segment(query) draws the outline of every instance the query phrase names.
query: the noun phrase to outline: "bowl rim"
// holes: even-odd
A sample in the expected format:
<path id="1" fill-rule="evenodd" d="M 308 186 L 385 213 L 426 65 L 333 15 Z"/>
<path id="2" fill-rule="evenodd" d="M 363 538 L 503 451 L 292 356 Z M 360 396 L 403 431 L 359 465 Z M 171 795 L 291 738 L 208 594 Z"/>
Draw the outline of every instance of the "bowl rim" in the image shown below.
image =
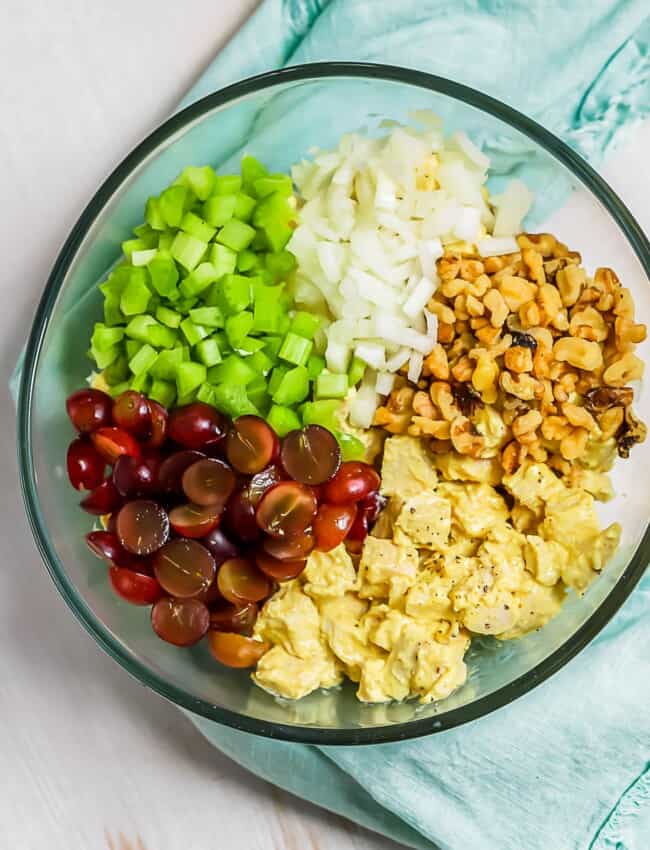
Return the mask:
<path id="1" fill-rule="evenodd" d="M 305 64 L 259 74 L 234 83 L 193 102 L 158 126 L 123 159 L 100 186 L 82 212 L 58 254 L 37 307 L 25 351 L 18 401 L 17 440 L 19 473 L 26 510 L 34 538 L 50 576 L 75 616 L 100 647 L 137 680 L 182 708 L 220 724 L 268 738 L 299 743 L 325 745 L 353 745 L 398 742 L 450 729 L 479 718 L 513 701 L 555 673 L 584 648 L 613 617 L 643 575 L 650 556 L 650 525 L 619 579 L 596 610 L 571 637 L 545 659 L 508 684 L 468 704 L 419 719 L 378 727 L 337 729 L 295 725 L 259 720 L 212 704 L 165 680 L 123 648 L 83 601 L 54 550 L 40 509 L 31 444 L 31 404 L 40 353 L 51 312 L 68 270 L 84 237 L 105 205 L 138 165 L 174 134 L 218 107 L 283 83 L 315 81 L 327 78 L 375 79 L 405 84 L 442 94 L 486 112 L 517 129 L 556 158 L 585 185 L 619 225 L 646 273 L 650 278 L 650 244 L 643 231 L 616 193 L 577 152 L 528 116 L 478 90 L 433 74 L 391 65 L 347 61 Z"/>

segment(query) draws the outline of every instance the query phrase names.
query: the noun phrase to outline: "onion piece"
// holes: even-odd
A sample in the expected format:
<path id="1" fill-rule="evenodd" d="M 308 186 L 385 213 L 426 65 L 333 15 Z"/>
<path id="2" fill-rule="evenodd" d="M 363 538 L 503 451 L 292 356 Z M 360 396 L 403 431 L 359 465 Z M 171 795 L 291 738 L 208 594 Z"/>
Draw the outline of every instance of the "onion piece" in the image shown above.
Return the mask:
<path id="1" fill-rule="evenodd" d="M 363 342 L 356 345 L 354 352 L 355 356 L 373 368 L 379 370 L 385 368 L 385 347 L 379 343 L 369 342 Z"/>
<path id="2" fill-rule="evenodd" d="M 355 396 L 350 403 L 349 412 L 349 418 L 352 425 L 366 429 L 371 427 L 378 404 L 378 397 L 375 389 L 376 379 L 373 370 L 367 369 L 360 386 Z"/>
<path id="3" fill-rule="evenodd" d="M 413 319 L 420 314 L 430 299 L 436 289 L 436 285 L 426 277 L 423 277 L 415 287 L 404 304 L 402 309 L 406 316 Z"/>
<path id="4" fill-rule="evenodd" d="M 505 192 L 499 197 L 494 199 L 494 205 L 497 209 L 493 231 L 495 237 L 509 236 L 518 233 L 522 230 L 522 223 L 532 204 L 533 196 L 525 184 L 519 180 L 513 180 L 508 183 Z"/>
<path id="5" fill-rule="evenodd" d="M 409 366 L 407 376 L 408 380 L 416 384 L 419 379 L 422 371 L 423 363 L 423 355 L 418 352 L 413 352 L 410 357 L 409 362 Z"/>
<path id="6" fill-rule="evenodd" d="M 386 361 L 386 369 L 390 372 L 398 372 L 408 361 L 412 351 L 407 347 L 402 347 Z"/>
<path id="7" fill-rule="evenodd" d="M 506 254 L 515 253 L 519 251 L 519 246 L 514 236 L 496 237 L 482 239 L 477 242 L 477 246 L 479 253 L 482 257 L 488 257 Z"/>
<path id="8" fill-rule="evenodd" d="M 375 388 L 376 393 L 383 395 L 389 395 L 393 388 L 395 379 L 395 374 L 388 372 L 379 372 L 376 379 Z"/>

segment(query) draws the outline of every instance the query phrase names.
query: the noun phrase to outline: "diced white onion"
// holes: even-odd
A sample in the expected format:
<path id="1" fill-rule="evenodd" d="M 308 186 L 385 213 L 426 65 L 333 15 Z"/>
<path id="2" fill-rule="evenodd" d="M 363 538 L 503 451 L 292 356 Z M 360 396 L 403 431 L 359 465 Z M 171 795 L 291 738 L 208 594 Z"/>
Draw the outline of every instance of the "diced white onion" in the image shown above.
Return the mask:
<path id="1" fill-rule="evenodd" d="M 424 240 L 420 243 L 419 256 L 422 274 L 432 280 L 437 280 L 436 261 L 443 255 L 444 251 L 441 240 L 437 237 L 436 239 Z"/>
<path id="2" fill-rule="evenodd" d="M 409 362 L 409 366 L 407 376 L 409 381 L 416 383 L 419 379 L 422 371 L 423 361 L 423 355 L 418 352 L 413 352 L 410 357 Z"/>
<path id="3" fill-rule="evenodd" d="M 474 207 L 464 206 L 459 211 L 454 227 L 454 233 L 460 239 L 470 242 L 474 242 L 478 236 L 481 220 L 480 210 Z"/>
<path id="4" fill-rule="evenodd" d="M 385 368 L 385 350 L 384 346 L 378 343 L 368 342 L 363 342 L 356 345 L 354 353 L 357 357 L 368 365 L 375 369 L 381 369 Z"/>
<path id="5" fill-rule="evenodd" d="M 504 254 L 515 253 L 519 251 L 519 247 L 515 238 L 511 236 L 496 238 L 488 238 L 482 239 L 477 242 L 477 247 L 482 257 L 489 257 Z"/>
<path id="6" fill-rule="evenodd" d="M 390 372 L 396 372 L 404 366 L 410 358 L 411 350 L 407 347 L 402 347 L 386 361 L 386 369 Z"/>
<path id="7" fill-rule="evenodd" d="M 330 337 L 328 341 L 325 357 L 327 367 L 331 372 L 340 373 L 347 371 L 351 354 L 349 346 Z"/>
<path id="8" fill-rule="evenodd" d="M 487 171 L 490 164 L 489 158 L 469 139 L 465 133 L 458 132 L 452 136 L 459 148 L 471 163 L 483 171 Z"/>
<path id="9" fill-rule="evenodd" d="M 494 237 L 511 236 L 520 232 L 522 228 L 522 223 L 532 204 L 533 196 L 525 184 L 519 180 L 512 180 L 507 186 L 505 191 L 499 198 L 495 198 L 496 214 L 493 230 Z"/>
<path id="10" fill-rule="evenodd" d="M 392 372 L 378 372 L 375 387 L 375 391 L 381 395 L 388 395 L 392 390 L 395 380 L 395 376 Z"/>
<path id="11" fill-rule="evenodd" d="M 433 313 L 425 309 L 423 312 L 425 317 L 427 329 L 426 334 L 435 341 L 437 337 L 438 327 L 438 321 L 437 316 Z"/>
<path id="12" fill-rule="evenodd" d="M 388 341 L 400 346 L 405 346 L 420 351 L 425 354 L 429 353 L 431 349 L 431 341 L 429 337 L 399 323 L 393 318 L 381 315 L 376 320 L 377 332 L 379 336 Z"/>
<path id="13" fill-rule="evenodd" d="M 432 281 L 425 277 L 422 277 L 405 302 L 402 309 L 406 316 L 413 319 L 421 312 L 430 299 L 434 292 L 436 287 Z"/>
<path id="14" fill-rule="evenodd" d="M 374 374 L 371 370 L 367 370 L 356 394 L 350 403 L 349 413 L 349 417 L 351 424 L 357 427 L 366 429 L 371 427 L 378 404 L 378 397 L 375 389 L 376 381 Z"/>

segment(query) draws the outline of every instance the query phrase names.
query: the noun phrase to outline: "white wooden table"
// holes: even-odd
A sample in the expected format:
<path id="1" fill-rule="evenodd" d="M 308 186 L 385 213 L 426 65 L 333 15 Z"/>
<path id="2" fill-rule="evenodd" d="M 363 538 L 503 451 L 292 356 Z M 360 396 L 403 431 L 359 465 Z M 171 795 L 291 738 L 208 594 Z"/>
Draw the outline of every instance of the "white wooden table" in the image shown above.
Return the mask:
<path id="1" fill-rule="evenodd" d="M 16 474 L 13 408 L 5 386 L 55 254 L 89 195 L 124 154 L 169 112 L 208 61 L 254 7 L 257 0 L 185 0 L 180 4 L 153 0 L 94 2 L 87 0 L 3 0 L 0 4 L 0 183 L 3 213 L 0 219 L 1 293 L 0 326 L 0 635 L 0 847 L 15 850 L 279 850 L 389 849 L 395 845 L 329 816 L 252 777 L 211 748 L 175 708 L 144 689 L 101 652 L 75 622 L 41 566 L 24 515 Z M 612 159 L 605 173 L 646 227 L 650 230 L 648 150 L 650 146 L 650 124 L 644 125 Z"/>

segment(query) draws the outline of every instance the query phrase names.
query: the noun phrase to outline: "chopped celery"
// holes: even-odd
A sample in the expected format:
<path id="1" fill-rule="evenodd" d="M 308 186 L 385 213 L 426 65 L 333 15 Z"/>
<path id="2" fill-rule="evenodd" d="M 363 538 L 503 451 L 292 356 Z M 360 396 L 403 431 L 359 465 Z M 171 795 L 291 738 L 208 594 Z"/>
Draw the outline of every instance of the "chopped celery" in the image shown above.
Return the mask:
<path id="1" fill-rule="evenodd" d="M 255 235 L 255 231 L 253 227 L 244 222 L 235 219 L 231 219 L 221 228 L 216 237 L 216 242 L 230 248 L 234 251 L 241 251 L 248 247 Z"/>
<path id="2" fill-rule="evenodd" d="M 325 369 L 326 363 L 324 358 L 321 355 L 311 354 L 307 363 L 307 367 L 310 379 L 315 380 L 321 372 Z"/>
<path id="3" fill-rule="evenodd" d="M 155 315 L 156 319 L 169 328 L 178 328 L 183 318 L 182 314 L 163 305 L 159 305 L 156 309 Z"/>
<path id="4" fill-rule="evenodd" d="M 98 287 L 105 296 L 112 295 L 120 297 L 131 277 L 132 270 L 130 266 L 126 265 L 120 265 L 111 272 L 106 280 Z"/>
<path id="5" fill-rule="evenodd" d="M 104 321 L 107 326 L 113 326 L 123 324 L 125 320 L 125 317 L 120 308 L 120 296 L 114 293 L 110 293 L 105 296 L 103 308 L 104 314 Z"/>
<path id="6" fill-rule="evenodd" d="M 251 219 L 256 205 L 255 199 L 240 191 L 236 196 L 236 203 L 234 211 L 234 217 L 240 221 L 247 222 Z"/>
<path id="7" fill-rule="evenodd" d="M 324 370 L 316 379 L 315 390 L 315 399 L 332 398 L 345 398 L 349 388 L 347 374 L 334 374 Z"/>
<path id="8" fill-rule="evenodd" d="M 195 167 L 197 166 L 188 166 L 182 171 L 177 180 L 180 184 L 189 186 L 198 199 L 204 201 L 211 195 L 214 190 L 217 179 L 218 179 L 214 169 L 209 166 Z"/>
<path id="9" fill-rule="evenodd" d="M 274 279 L 279 280 L 291 273 L 297 267 L 297 262 L 295 256 L 286 249 L 276 253 L 267 253 L 265 259 L 265 264 L 268 271 L 273 275 Z"/>
<path id="10" fill-rule="evenodd" d="M 213 192 L 216 195 L 227 195 L 236 193 L 240 191 L 242 184 L 242 177 L 239 175 L 217 175 Z"/>
<path id="11" fill-rule="evenodd" d="M 304 311 L 296 311 L 291 320 L 290 331 L 307 339 L 313 339 L 317 331 L 321 325 L 321 318 Z"/>
<path id="12" fill-rule="evenodd" d="M 148 395 L 150 384 L 151 386 L 151 379 L 149 375 L 146 371 L 142 371 L 141 373 L 132 377 L 129 383 L 129 388 L 142 393 Z"/>
<path id="13" fill-rule="evenodd" d="M 309 395 L 309 378 L 307 370 L 304 366 L 297 366 L 290 370 L 282 377 L 278 386 L 272 394 L 273 401 L 277 404 L 288 406 L 297 404 L 303 401 Z"/>
<path id="14" fill-rule="evenodd" d="M 215 306 L 206 306 L 204 307 L 198 307 L 190 309 L 189 314 L 192 321 L 197 324 L 212 328 L 224 328 L 224 317 L 219 308 Z"/>
<path id="15" fill-rule="evenodd" d="M 280 300 L 283 292 L 283 284 L 274 287 L 266 286 L 257 287 L 254 308 L 254 329 L 259 332 L 275 334 L 280 332 L 287 319 L 285 307 Z"/>
<path id="16" fill-rule="evenodd" d="M 264 350 L 271 360 L 275 363 L 277 363 L 279 352 L 282 345 L 282 337 L 278 336 L 265 336 L 261 338 L 264 340 Z"/>
<path id="17" fill-rule="evenodd" d="M 125 343 L 125 348 L 127 359 L 130 360 L 142 347 L 145 343 L 139 340 L 127 339 Z"/>
<path id="18" fill-rule="evenodd" d="M 158 238 L 154 236 L 150 237 L 127 240 L 121 243 L 121 247 L 124 254 L 130 260 L 134 252 L 143 251 L 155 248 L 157 245 Z"/>
<path id="19" fill-rule="evenodd" d="M 156 324 L 149 327 L 147 332 L 148 336 L 148 342 L 157 349 L 173 349 L 178 340 L 178 331 L 160 324 Z"/>
<path id="20" fill-rule="evenodd" d="M 262 231 L 265 237 L 269 250 L 277 253 L 283 249 L 291 236 L 295 225 L 296 212 L 289 202 L 289 199 L 278 192 L 274 192 L 263 199 L 258 203 L 253 215 L 253 224 Z"/>
<path id="21" fill-rule="evenodd" d="M 106 351 L 114 345 L 122 341 L 124 334 L 124 327 L 108 327 L 104 324 L 99 322 L 94 325 L 93 333 L 91 339 L 91 345 L 98 351 L 102 352 Z"/>
<path id="22" fill-rule="evenodd" d="M 179 226 L 183 217 L 186 203 L 188 199 L 188 190 L 186 186 L 175 184 L 170 186 L 162 192 L 159 198 L 159 208 L 162 218 L 167 225 L 175 228 Z"/>
<path id="23" fill-rule="evenodd" d="M 210 382 L 216 384 L 224 384 L 245 386 L 259 376 L 255 369 L 250 366 L 245 359 L 235 354 L 232 354 L 227 357 L 218 365 L 210 369 L 209 376 Z"/>
<path id="24" fill-rule="evenodd" d="M 270 396 L 267 391 L 267 384 L 263 377 L 259 376 L 246 387 L 246 393 L 249 399 L 260 412 L 264 413 L 269 409 L 271 402 Z"/>
<path id="25" fill-rule="evenodd" d="M 285 337 L 279 352 L 280 358 L 298 366 L 303 366 L 307 363 L 313 347 L 312 341 L 296 334 L 290 332 Z"/>
<path id="26" fill-rule="evenodd" d="M 280 364 L 275 366 L 272 371 L 269 378 L 269 391 L 272 395 L 279 386 L 282 380 L 289 370 L 289 367 Z"/>
<path id="27" fill-rule="evenodd" d="M 209 335 L 209 331 L 201 325 L 195 324 L 190 318 L 186 318 L 181 323 L 180 327 L 190 346 L 194 345 Z"/>
<path id="28" fill-rule="evenodd" d="M 130 388 L 129 380 L 125 380 L 121 382 L 113 385 L 109 385 L 108 392 L 114 399 Z"/>
<path id="29" fill-rule="evenodd" d="M 195 237 L 182 231 L 178 231 L 171 246 L 170 252 L 174 259 L 189 271 L 193 270 L 201 260 L 208 246 L 208 242 Z"/>
<path id="30" fill-rule="evenodd" d="M 287 435 L 291 430 L 297 430 L 301 428 L 301 422 L 296 412 L 289 407 L 273 404 L 271 407 L 267 416 L 267 422 L 276 432 L 281 438 Z"/>
<path id="31" fill-rule="evenodd" d="M 227 274 L 235 272 L 237 259 L 237 254 L 228 247 L 215 243 L 210 246 L 209 260 L 214 267 L 218 279 Z"/>
<path id="32" fill-rule="evenodd" d="M 151 345 L 145 344 L 140 349 L 129 362 L 129 368 L 134 375 L 139 375 L 143 372 L 148 373 L 151 367 L 158 357 L 156 350 Z"/>
<path id="33" fill-rule="evenodd" d="M 244 356 L 253 354 L 258 352 L 265 347 L 262 339 L 256 338 L 250 336 L 246 336 L 241 340 L 239 341 L 236 347 L 238 352 L 243 354 Z"/>
<path id="34" fill-rule="evenodd" d="M 168 381 L 158 379 L 153 380 L 148 394 L 150 398 L 167 408 L 171 407 L 176 397 L 176 389 L 174 384 Z"/>
<path id="35" fill-rule="evenodd" d="M 196 355 L 201 363 L 207 367 L 211 367 L 221 362 L 222 358 L 217 340 L 212 337 L 209 337 L 196 344 L 195 351 Z"/>
<path id="36" fill-rule="evenodd" d="M 288 196 L 293 193 L 293 184 L 290 176 L 286 174 L 270 174 L 258 178 L 253 181 L 253 191 L 256 197 L 260 199 L 275 192 Z"/>
<path id="37" fill-rule="evenodd" d="M 176 290 L 179 274 L 175 263 L 170 254 L 159 250 L 157 254 L 149 264 L 148 269 L 150 274 L 153 287 L 160 296 L 167 297 Z"/>
<path id="38" fill-rule="evenodd" d="M 148 334 L 149 328 L 158 324 L 155 318 L 146 314 L 134 316 L 126 327 L 125 332 L 126 336 L 130 339 L 146 343 L 150 340 Z"/>
<path id="39" fill-rule="evenodd" d="M 214 195 L 207 200 L 203 207 L 203 214 L 206 222 L 212 227 L 221 227 L 233 217 L 237 201 L 236 194 L 230 195 Z"/>
<path id="40" fill-rule="evenodd" d="M 176 402 L 176 406 L 184 406 L 189 404 L 195 401 L 197 397 L 197 390 L 192 390 L 192 391 L 183 396 L 178 396 Z"/>
<path id="41" fill-rule="evenodd" d="M 216 233 L 215 227 L 212 227 L 205 221 L 193 212 L 186 212 L 183 217 L 180 227 L 186 233 L 208 243 Z"/>
<path id="42" fill-rule="evenodd" d="M 246 390 L 242 385 L 222 383 L 214 388 L 214 405 L 220 410 L 233 419 L 243 415 L 251 414 L 256 415 L 260 414 L 258 410 L 248 397 Z"/>
<path id="43" fill-rule="evenodd" d="M 151 296 L 151 291 L 147 285 L 148 273 L 143 267 L 138 268 L 131 268 L 131 273 L 129 279 L 122 292 L 120 300 L 120 309 L 125 316 L 131 316 L 146 312 Z"/>
<path id="44" fill-rule="evenodd" d="M 225 331 L 230 344 L 233 348 L 237 348 L 239 343 L 243 341 L 251 330 L 253 325 L 253 314 L 248 311 L 243 311 L 226 319 L 225 324 Z"/>
<path id="45" fill-rule="evenodd" d="M 179 290 L 182 295 L 186 297 L 192 297 L 198 295 L 204 291 L 217 280 L 219 276 L 214 266 L 209 262 L 202 262 L 180 282 Z"/>
<path id="46" fill-rule="evenodd" d="M 127 355 L 121 354 L 116 360 L 104 369 L 103 374 L 104 379 L 109 386 L 113 386 L 126 380 L 129 376 L 129 369 Z"/>
<path id="47" fill-rule="evenodd" d="M 251 155 L 247 154 L 242 158 L 241 165 L 242 182 L 245 189 L 252 189 L 256 180 L 269 174 L 268 170 L 261 162 Z"/>
<path id="48" fill-rule="evenodd" d="M 151 367 L 150 373 L 154 379 L 168 381 L 175 381 L 177 368 L 185 359 L 181 348 L 175 348 L 170 350 L 166 350 L 159 352 L 155 361 Z"/>
<path id="49" fill-rule="evenodd" d="M 204 382 L 199 388 L 196 394 L 196 400 L 209 404 L 214 405 L 214 388 L 209 382 Z"/>
<path id="50" fill-rule="evenodd" d="M 133 228 L 133 233 L 137 238 L 155 237 L 157 240 L 157 235 L 148 223 L 144 223 Z"/>
<path id="51" fill-rule="evenodd" d="M 366 456 L 366 448 L 363 442 L 351 433 L 342 431 L 336 430 L 332 433 L 334 433 L 341 448 L 342 457 L 343 461 L 360 460 L 365 460 Z"/>
<path id="52" fill-rule="evenodd" d="M 316 424 L 320 425 L 332 431 L 336 431 L 341 426 L 336 415 L 341 407 L 341 400 L 319 400 L 303 404 L 302 411 L 303 425 Z"/>
<path id="53" fill-rule="evenodd" d="M 358 357 L 354 356 L 348 370 L 348 378 L 349 386 L 353 387 L 360 382 L 363 377 L 366 369 L 366 363 Z"/>
<path id="54" fill-rule="evenodd" d="M 176 373 L 176 381 L 178 396 L 183 397 L 195 390 L 206 381 L 207 374 L 205 365 L 194 362 L 184 362 L 178 365 Z"/>
<path id="55" fill-rule="evenodd" d="M 91 347 L 89 353 L 90 358 L 94 360 L 100 370 L 103 370 L 115 362 L 122 352 L 122 347 L 119 345 L 114 345 L 104 351 L 99 351 L 92 346 Z"/>
<path id="56" fill-rule="evenodd" d="M 249 249 L 245 249 L 244 251 L 240 252 L 237 258 L 237 270 L 243 272 L 247 272 L 258 269 L 261 265 L 261 260 L 259 255 Z"/>
<path id="57" fill-rule="evenodd" d="M 176 232 L 172 230 L 168 230 L 161 233 L 158 242 L 158 251 L 169 251 L 171 247 Z"/>
<path id="58" fill-rule="evenodd" d="M 221 305 L 225 313 L 230 314 L 236 314 L 246 309 L 251 302 L 252 297 L 251 284 L 251 279 L 240 275 L 228 274 L 219 282 L 219 290 Z"/>
<path id="59" fill-rule="evenodd" d="M 186 298 L 178 299 L 174 304 L 175 309 L 184 314 L 188 313 L 198 303 L 198 299 L 195 297 L 190 298 Z"/>
<path id="60" fill-rule="evenodd" d="M 158 231 L 164 231 L 166 228 L 166 223 L 161 212 L 159 199 L 153 195 L 147 201 L 145 207 L 145 219 L 151 228 Z"/>
<path id="61" fill-rule="evenodd" d="M 140 250 L 134 250 L 131 255 L 131 262 L 134 267 L 145 266 L 149 264 L 156 256 L 158 252 L 158 248 L 150 248 L 152 249 Z"/>
<path id="62" fill-rule="evenodd" d="M 258 350 L 245 359 L 247 364 L 253 368 L 263 376 L 267 376 L 273 367 L 274 363 L 263 351 Z"/>

